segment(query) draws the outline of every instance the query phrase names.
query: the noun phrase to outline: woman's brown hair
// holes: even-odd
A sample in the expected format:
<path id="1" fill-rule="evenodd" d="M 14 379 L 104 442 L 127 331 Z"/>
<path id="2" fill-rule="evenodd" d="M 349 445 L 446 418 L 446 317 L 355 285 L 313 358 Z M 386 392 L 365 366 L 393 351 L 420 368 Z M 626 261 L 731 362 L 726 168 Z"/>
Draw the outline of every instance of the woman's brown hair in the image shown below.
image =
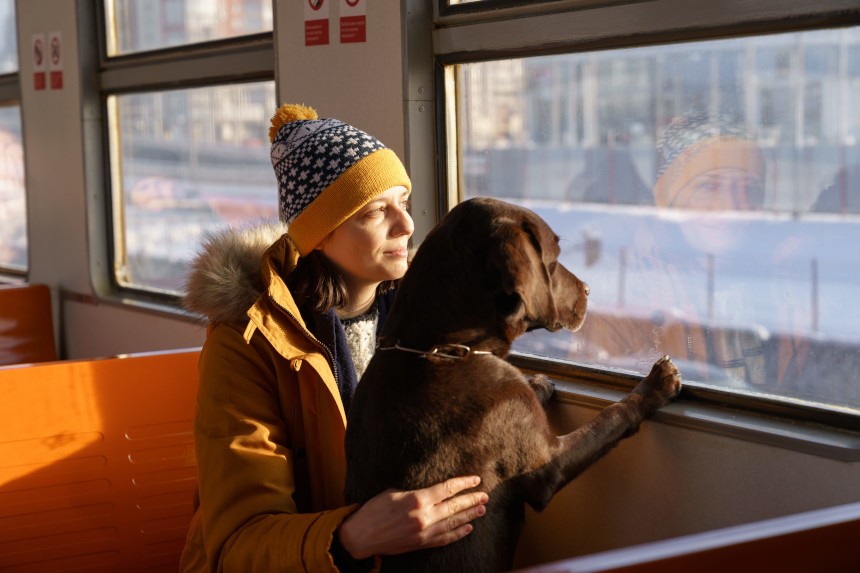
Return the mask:
<path id="1" fill-rule="evenodd" d="M 298 306 L 308 305 L 317 312 L 326 313 L 332 308 L 341 307 L 347 302 L 346 286 L 340 273 L 330 261 L 318 250 L 313 250 L 307 255 L 299 259 L 296 267 L 290 274 L 287 280 L 287 284 Z M 397 280 L 381 282 L 377 289 L 377 296 L 384 294 L 396 286 Z"/>

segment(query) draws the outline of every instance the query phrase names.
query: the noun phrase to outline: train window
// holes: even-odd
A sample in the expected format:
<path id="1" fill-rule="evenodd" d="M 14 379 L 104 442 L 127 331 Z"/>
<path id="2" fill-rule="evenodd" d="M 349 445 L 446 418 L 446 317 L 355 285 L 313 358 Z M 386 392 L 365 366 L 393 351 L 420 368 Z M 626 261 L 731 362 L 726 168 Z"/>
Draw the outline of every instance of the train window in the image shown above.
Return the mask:
<path id="1" fill-rule="evenodd" d="M 16 17 L 14 0 L 0 0 L 0 273 L 17 275 L 22 274 L 27 270 L 27 241 L 25 184 L 20 107 L 17 103 L 19 99 Z"/>
<path id="2" fill-rule="evenodd" d="M 14 0 L 0 0 L 0 74 L 5 74 L 18 71 L 17 43 L 16 18 L 15 11 Z"/>
<path id="3" fill-rule="evenodd" d="M 104 0 L 107 37 L 107 51 L 109 56 L 113 56 L 223 39 L 264 32 L 271 32 L 273 28 L 272 0 L 244 0 L 240 2 L 225 2 L 221 0 L 163 0 L 157 3 L 146 0 Z"/>
<path id="4" fill-rule="evenodd" d="M 471 4 L 482 4 L 491 6 L 515 6 L 532 3 L 533 4 L 547 4 L 553 2 L 558 2 L 558 0 L 444 0 L 444 4 L 448 6 L 453 6 Z M 574 0 L 574 3 L 582 4 L 590 0 Z"/>
<path id="5" fill-rule="evenodd" d="M 15 272 L 25 271 L 27 267 L 27 242 L 25 185 L 20 110 L 18 106 L 0 106 L 0 269 Z"/>
<path id="6" fill-rule="evenodd" d="M 481 2 L 493 1 L 491 0 L 447 0 L 446 4 L 450 6 L 467 4 L 471 4 Z"/>
<path id="7" fill-rule="evenodd" d="M 274 82 L 257 82 L 168 91 L 115 95 L 109 99 L 114 182 L 115 266 L 119 285 L 163 292 L 180 291 L 185 268 L 204 232 L 228 225 L 239 226 L 251 220 L 277 222 L 276 185 L 267 152 L 267 127 L 275 103 Z"/>
<path id="8" fill-rule="evenodd" d="M 110 161 L 110 219 L 113 281 L 121 290 L 170 304 L 181 291 L 188 264 L 205 233 L 220 227 L 277 220 L 276 198 L 270 191 L 277 187 L 266 150 L 268 127 L 275 100 L 272 0 L 165 0 L 158 2 L 105 0 L 100 6 L 102 38 L 100 88 L 105 100 L 106 129 Z"/>
<path id="9" fill-rule="evenodd" d="M 522 352 L 643 374 L 659 355 L 671 354 L 690 383 L 745 395 L 760 396 L 837 411 L 860 413 L 860 310 L 860 256 L 855 245 L 860 241 L 860 26 L 661 45 L 450 64 L 445 74 L 452 82 L 448 104 L 455 102 L 460 199 L 489 194 L 528 206 L 544 217 L 562 238 L 564 263 L 591 286 L 589 315 L 582 330 L 574 334 L 535 332 L 523 337 L 514 348 Z"/>
<path id="10" fill-rule="evenodd" d="M 482 12 L 501 11 L 500 17 L 505 13 L 509 15 L 518 11 L 547 11 L 584 8 L 595 6 L 607 6 L 624 2 L 627 0 L 441 0 L 441 12 L 445 13 L 446 8 L 452 7 L 469 12 Z"/>

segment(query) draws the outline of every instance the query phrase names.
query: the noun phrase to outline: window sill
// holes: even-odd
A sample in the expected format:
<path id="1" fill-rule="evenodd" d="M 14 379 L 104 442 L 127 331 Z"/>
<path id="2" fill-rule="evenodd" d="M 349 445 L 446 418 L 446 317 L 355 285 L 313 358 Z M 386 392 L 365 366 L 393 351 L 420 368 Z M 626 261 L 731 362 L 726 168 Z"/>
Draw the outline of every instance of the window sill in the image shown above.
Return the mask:
<path id="1" fill-rule="evenodd" d="M 856 415 L 781 402 L 777 399 L 737 395 L 686 382 L 679 398 L 656 413 L 652 419 L 665 424 L 719 434 L 739 439 L 849 462 L 860 461 L 860 432 L 854 429 L 860 427 L 860 418 Z M 541 372 L 551 377 L 557 388 L 554 400 L 560 403 L 596 409 L 601 409 L 623 398 L 640 378 L 635 375 L 588 368 L 524 355 L 511 355 L 510 362 L 527 372 Z"/>

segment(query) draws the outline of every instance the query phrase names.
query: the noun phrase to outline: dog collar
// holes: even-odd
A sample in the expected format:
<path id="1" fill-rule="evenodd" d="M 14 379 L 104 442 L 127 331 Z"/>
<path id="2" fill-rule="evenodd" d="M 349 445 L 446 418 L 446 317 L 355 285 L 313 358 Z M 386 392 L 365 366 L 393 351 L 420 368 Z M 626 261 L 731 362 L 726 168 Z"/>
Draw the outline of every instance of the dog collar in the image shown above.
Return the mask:
<path id="1" fill-rule="evenodd" d="M 376 350 L 380 351 L 397 350 L 417 354 L 426 359 L 435 358 L 445 360 L 460 360 L 472 355 L 492 355 L 491 351 L 474 350 L 465 345 L 452 343 L 437 345 L 425 351 L 403 347 L 397 342 L 390 346 L 381 346 L 378 342 Z"/>

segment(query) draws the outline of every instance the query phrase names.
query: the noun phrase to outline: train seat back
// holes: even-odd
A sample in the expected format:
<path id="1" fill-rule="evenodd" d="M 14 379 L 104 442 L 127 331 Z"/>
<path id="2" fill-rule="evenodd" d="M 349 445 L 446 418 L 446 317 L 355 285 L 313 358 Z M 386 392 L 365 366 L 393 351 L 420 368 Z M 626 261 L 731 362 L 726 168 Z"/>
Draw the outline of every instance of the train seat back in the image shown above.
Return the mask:
<path id="1" fill-rule="evenodd" d="M 176 571 L 191 517 L 196 478 L 192 428 L 195 405 L 199 348 L 101 359 L 0 367 L 0 418 L 4 430 L 0 436 L 0 568 L 4 571 L 49 573 L 54 571 L 123 572 Z"/>
<path id="2" fill-rule="evenodd" d="M 42 284 L 0 285 L 0 365 L 5 365 L 43 362 L 57 360 L 57 355 L 53 327 L 51 296 L 49 286 Z"/>

